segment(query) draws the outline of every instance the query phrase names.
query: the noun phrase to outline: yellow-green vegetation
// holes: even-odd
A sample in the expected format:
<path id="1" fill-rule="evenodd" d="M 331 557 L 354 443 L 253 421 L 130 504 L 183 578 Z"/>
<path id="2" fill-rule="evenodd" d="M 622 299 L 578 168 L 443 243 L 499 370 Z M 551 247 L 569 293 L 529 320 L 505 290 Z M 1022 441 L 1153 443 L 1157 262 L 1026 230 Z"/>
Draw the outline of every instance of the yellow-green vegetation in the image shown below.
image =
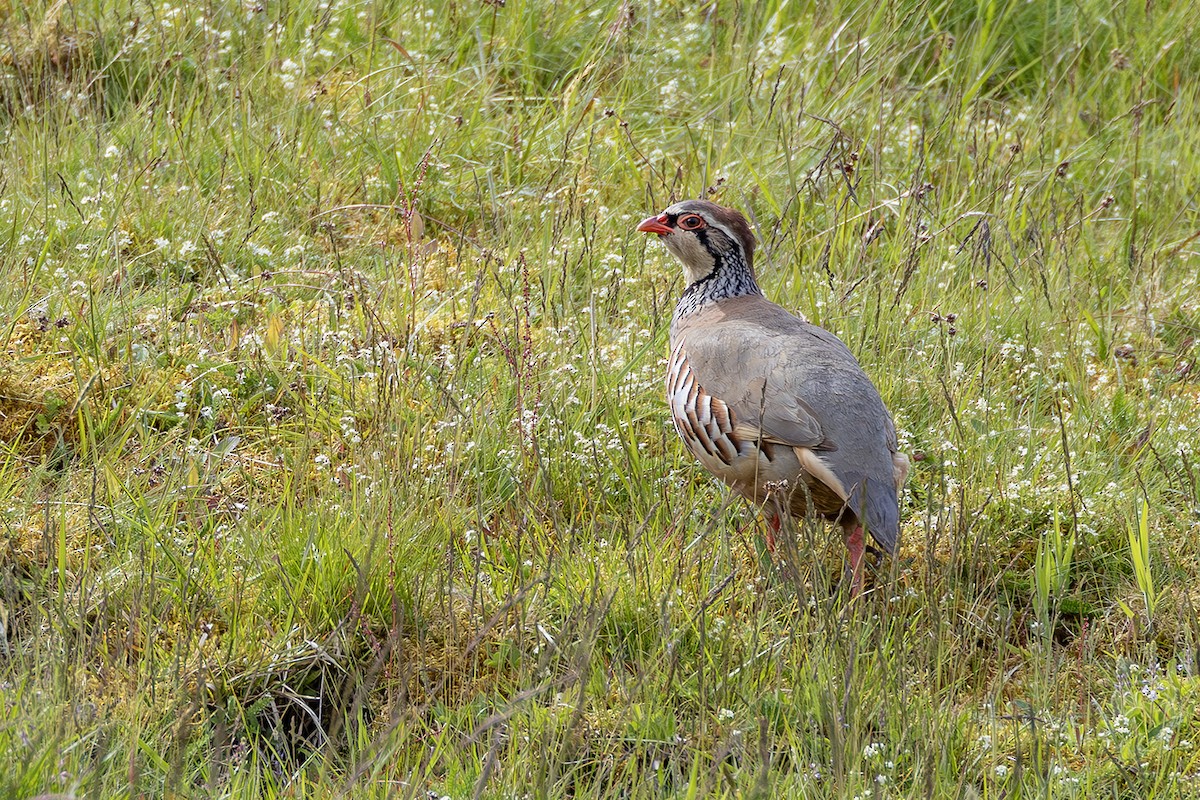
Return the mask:
<path id="1" fill-rule="evenodd" d="M 1200 797 L 1200 455 L 1194 441 L 1200 426 L 1200 31 L 1188 2 L 928 0 L 820 3 L 312 0 L 211 3 L 7 0 L 0 20 L 0 796 L 147 797 Z M 832 530 L 802 524 L 774 563 L 762 549 L 758 518 L 688 460 L 669 425 L 661 388 L 667 324 L 682 279 L 665 249 L 632 229 L 674 199 L 699 195 L 748 211 L 760 242 L 758 271 L 769 296 L 842 336 L 880 387 L 912 456 L 900 556 L 877 565 L 868 596 L 851 604 L 838 586 L 843 547 Z"/>

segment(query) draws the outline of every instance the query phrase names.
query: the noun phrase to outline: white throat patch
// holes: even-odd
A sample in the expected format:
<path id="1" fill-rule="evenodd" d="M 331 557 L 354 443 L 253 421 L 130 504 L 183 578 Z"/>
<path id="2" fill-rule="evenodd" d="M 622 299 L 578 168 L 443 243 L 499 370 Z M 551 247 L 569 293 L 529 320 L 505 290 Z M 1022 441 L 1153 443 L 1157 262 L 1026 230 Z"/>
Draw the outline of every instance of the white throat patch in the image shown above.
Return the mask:
<path id="1" fill-rule="evenodd" d="M 680 231 L 664 237 L 664 242 L 673 255 L 681 262 L 684 272 L 687 286 L 693 284 L 709 276 L 715 268 L 715 261 L 711 253 L 703 247 L 696 235 Z"/>

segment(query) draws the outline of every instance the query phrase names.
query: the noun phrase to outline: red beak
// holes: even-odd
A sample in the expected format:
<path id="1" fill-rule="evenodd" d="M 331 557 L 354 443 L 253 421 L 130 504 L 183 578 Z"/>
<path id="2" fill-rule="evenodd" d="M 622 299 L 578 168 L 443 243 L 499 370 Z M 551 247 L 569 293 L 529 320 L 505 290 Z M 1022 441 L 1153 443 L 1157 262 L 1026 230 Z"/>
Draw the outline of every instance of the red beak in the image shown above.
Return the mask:
<path id="1" fill-rule="evenodd" d="M 662 236 L 668 235 L 674 232 L 674 228 L 670 227 L 666 224 L 667 216 L 664 214 L 644 219 L 637 227 L 637 231 L 647 233 L 653 233 Z"/>

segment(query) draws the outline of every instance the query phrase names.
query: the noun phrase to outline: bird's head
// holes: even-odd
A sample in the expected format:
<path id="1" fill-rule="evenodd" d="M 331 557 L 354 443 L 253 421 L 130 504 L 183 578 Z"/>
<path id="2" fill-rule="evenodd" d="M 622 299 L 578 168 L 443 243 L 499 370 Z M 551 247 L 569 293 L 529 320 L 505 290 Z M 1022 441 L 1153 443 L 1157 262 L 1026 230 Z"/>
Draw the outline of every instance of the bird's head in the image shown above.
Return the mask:
<path id="1" fill-rule="evenodd" d="M 657 234 L 670 251 L 682 264 L 688 286 L 694 285 L 711 277 L 724 267 L 747 270 L 753 278 L 752 260 L 755 240 L 747 221 L 739 211 L 702 200 L 689 200 L 674 204 L 658 215 L 645 219 L 636 228 L 640 232 Z"/>

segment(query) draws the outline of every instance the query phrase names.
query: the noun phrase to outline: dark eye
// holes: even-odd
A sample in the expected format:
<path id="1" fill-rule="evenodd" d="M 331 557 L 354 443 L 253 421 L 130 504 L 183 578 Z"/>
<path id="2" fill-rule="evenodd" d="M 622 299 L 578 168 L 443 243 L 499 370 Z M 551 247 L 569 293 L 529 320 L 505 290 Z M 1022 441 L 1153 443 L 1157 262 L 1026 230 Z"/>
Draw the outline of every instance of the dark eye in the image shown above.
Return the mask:
<path id="1" fill-rule="evenodd" d="M 689 214 L 679 218 L 678 223 L 679 227 L 686 230 L 697 230 L 705 226 L 704 220 L 699 215 L 693 214 Z"/>

